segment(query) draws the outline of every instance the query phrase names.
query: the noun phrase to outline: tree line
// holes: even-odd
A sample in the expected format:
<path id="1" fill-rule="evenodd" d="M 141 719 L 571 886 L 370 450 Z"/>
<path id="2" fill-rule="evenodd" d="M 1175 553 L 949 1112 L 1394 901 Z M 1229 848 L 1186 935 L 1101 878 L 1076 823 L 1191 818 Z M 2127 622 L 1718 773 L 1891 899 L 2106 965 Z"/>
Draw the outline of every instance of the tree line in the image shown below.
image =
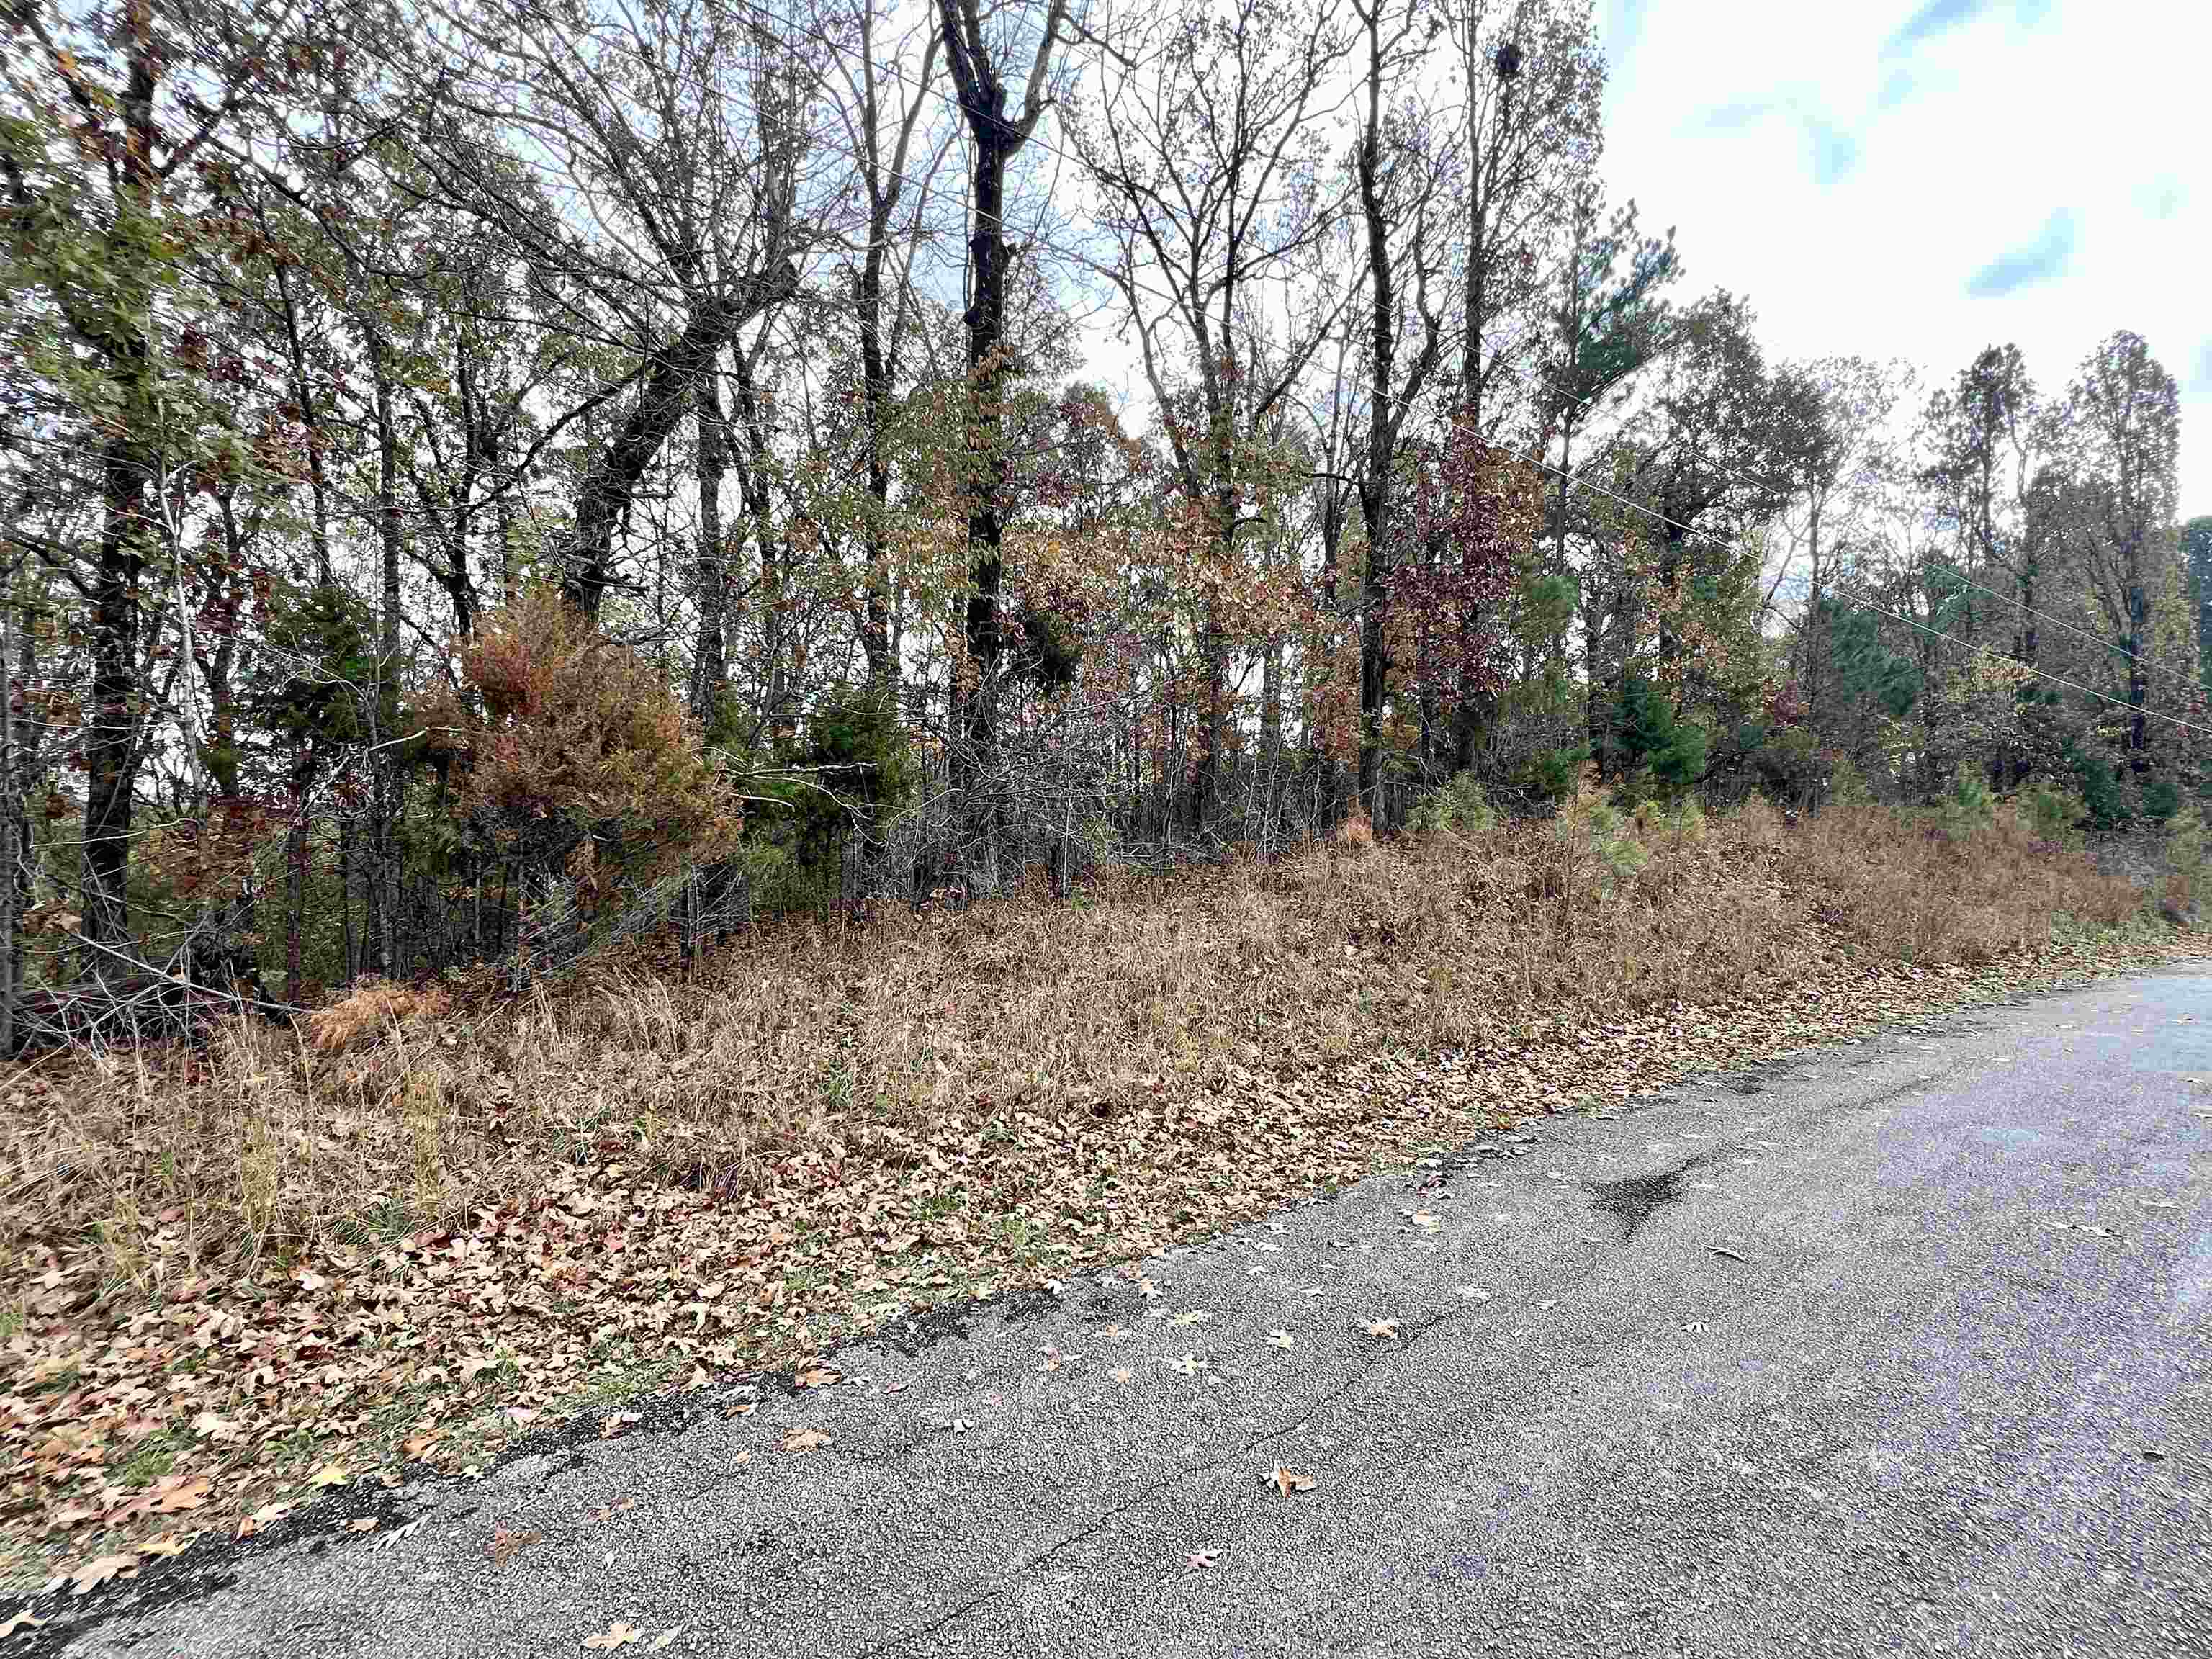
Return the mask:
<path id="1" fill-rule="evenodd" d="M 2057 380 L 1997 345 L 1945 379 L 1853 357 L 1771 361 L 1744 295 L 1692 290 L 1686 257 L 1602 183 L 1604 64 L 1589 0 L 1185 0 L 1134 21 L 1081 0 L 284 0 L 26 1 L 6 12 L 0 148 L 8 315 L 0 374 L 9 705 L 0 767 L 7 1003 L 89 981 L 233 985 L 290 1004 L 349 978 L 545 960 L 611 927 L 702 932 L 752 907 L 925 901 L 1040 878 L 1064 890 L 1100 858 L 1273 850 L 1362 814 L 1383 829 L 1461 774 L 1516 810 L 1540 812 L 1590 777 L 1621 795 L 1931 799 L 1972 780 L 2047 792 L 2063 817 L 2166 817 L 2200 790 L 2211 530 L 2177 522 L 2177 388 L 2142 338 L 2119 331 Z"/>

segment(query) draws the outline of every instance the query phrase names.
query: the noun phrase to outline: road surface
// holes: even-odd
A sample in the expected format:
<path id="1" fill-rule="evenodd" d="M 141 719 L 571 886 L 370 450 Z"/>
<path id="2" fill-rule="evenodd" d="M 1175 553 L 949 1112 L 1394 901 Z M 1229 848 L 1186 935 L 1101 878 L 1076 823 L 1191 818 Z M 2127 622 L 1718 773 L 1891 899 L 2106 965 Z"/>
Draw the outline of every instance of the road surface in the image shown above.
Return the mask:
<path id="1" fill-rule="evenodd" d="M 40 1648 L 129 1656 L 569 1656 L 635 1630 L 626 1652 L 775 1656 L 974 1655 L 2212 1655 L 2212 975 L 2175 972 L 1995 1011 L 1944 1030 L 1811 1054 L 1754 1078 L 1711 1080 L 1605 1120 L 1554 1121 L 1429 1169 L 1385 1176 L 1139 1268 L 915 1328 L 834 1358 L 846 1383 L 682 1395 L 608 1443 L 590 1425 L 485 1475 L 376 1494 L 377 1533 L 340 1530 L 369 1498 L 341 1493 L 256 1549 L 203 1551 L 102 1595 L 72 1630 L 38 1632 Z"/>

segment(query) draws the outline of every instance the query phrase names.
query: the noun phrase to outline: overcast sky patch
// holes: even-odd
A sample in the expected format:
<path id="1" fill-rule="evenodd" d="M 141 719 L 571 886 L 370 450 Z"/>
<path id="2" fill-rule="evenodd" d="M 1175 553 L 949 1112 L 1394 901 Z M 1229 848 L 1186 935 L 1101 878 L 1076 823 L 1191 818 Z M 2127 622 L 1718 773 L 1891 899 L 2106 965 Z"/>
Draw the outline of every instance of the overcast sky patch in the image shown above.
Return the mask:
<path id="1" fill-rule="evenodd" d="M 2185 387 L 2182 463 L 2185 511 L 2212 512 L 2212 383 L 2201 362 L 2208 326 L 2202 273 L 2212 270 L 2212 220 L 2186 160 L 2203 149 L 2203 64 L 2212 61 L 2212 3 L 2202 0 L 2116 8 L 2105 0 L 1869 0 L 1825 5 L 1762 0 L 1598 0 L 1609 64 L 1605 169 L 1613 199 L 1637 198 L 1648 224 L 1679 226 L 1686 300 L 1719 287 L 1750 296 L 1768 353 L 1783 361 L 1839 354 L 1915 363 L 1929 380 L 1948 380 L 1986 345 L 2018 343 L 2039 385 L 2061 392 L 2100 341 L 2120 328 L 2141 332 Z"/>

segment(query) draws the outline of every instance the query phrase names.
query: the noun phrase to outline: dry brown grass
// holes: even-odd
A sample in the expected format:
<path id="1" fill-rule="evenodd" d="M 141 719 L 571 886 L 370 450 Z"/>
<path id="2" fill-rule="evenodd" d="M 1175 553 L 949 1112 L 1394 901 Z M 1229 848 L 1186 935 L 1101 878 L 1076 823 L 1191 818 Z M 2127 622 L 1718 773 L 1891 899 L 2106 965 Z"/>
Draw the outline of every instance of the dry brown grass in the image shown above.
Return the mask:
<path id="1" fill-rule="evenodd" d="M 540 1412 L 827 1350 L 895 1311 L 1091 1270 L 1548 1111 L 1611 1101 L 2055 973 L 2155 959 L 2184 939 L 2148 923 L 2130 883 L 2002 827 L 1956 846 L 1887 813 L 1838 811 L 1792 829 L 1760 806 L 1709 824 L 1642 814 L 1635 859 L 1590 839 L 1610 819 L 1582 805 L 1562 822 L 1395 847 L 1333 843 L 1285 864 L 1160 879 L 1119 874 L 1070 905 L 1020 902 L 844 931 L 777 929 L 725 953 L 690 986 L 641 957 L 515 1000 L 368 985 L 296 1030 L 232 1023 L 205 1049 L 46 1057 L 0 1079 L 0 1583 L 37 1582 L 57 1564 L 137 1547 L 175 1489 L 207 1492 L 193 1527 L 250 1528 L 298 1496 L 308 1471 L 390 1481 L 409 1463 L 464 1470 Z"/>
<path id="2" fill-rule="evenodd" d="M 527 1200 L 556 1170 L 616 1158 L 655 1179 L 743 1197 L 782 1158 L 897 1139 L 945 1110 L 1068 1117 L 1118 1100 L 1217 1084 L 1236 1061 L 1333 1064 L 1378 1044 L 1479 1048 L 1686 1004 L 1711 1011 L 1815 986 L 1845 965 L 1946 968 L 2034 957 L 2074 930 L 2117 927 L 2141 908 L 2128 884 L 2003 824 L 1957 847 L 1881 809 L 1835 810 L 1792 829 L 1756 802 L 1692 834 L 1655 823 L 1640 830 L 1649 862 L 1609 892 L 1558 879 L 1559 846 L 1544 827 L 1505 827 L 1467 843 L 1371 849 L 1352 837 L 1285 864 L 1160 882 L 1122 877 L 1073 907 L 1024 902 L 843 931 L 774 930 L 725 954 L 693 985 L 676 985 L 642 959 L 515 1000 L 447 1004 L 441 993 L 372 984 L 309 1019 L 307 1036 L 258 1023 L 227 1026 L 210 1049 L 48 1060 L 15 1073 L 0 1113 L 0 1219 L 13 1255 L 100 1250 L 117 1293 L 149 1292 L 138 1239 L 157 1218 L 205 1262 L 364 1243 Z M 1577 895 L 1569 927 L 1560 890 Z"/>

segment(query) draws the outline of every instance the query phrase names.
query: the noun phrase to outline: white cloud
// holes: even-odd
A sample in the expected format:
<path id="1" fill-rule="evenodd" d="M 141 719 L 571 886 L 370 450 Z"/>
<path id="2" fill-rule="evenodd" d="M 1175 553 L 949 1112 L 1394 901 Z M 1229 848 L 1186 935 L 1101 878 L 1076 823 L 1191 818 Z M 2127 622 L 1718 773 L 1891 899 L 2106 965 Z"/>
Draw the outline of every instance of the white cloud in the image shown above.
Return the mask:
<path id="1" fill-rule="evenodd" d="M 2057 391 L 2097 340 L 2124 326 L 2143 335 L 2184 387 L 2183 513 L 2212 512 L 2212 309 L 2204 303 L 2212 263 L 2212 185 L 2203 181 L 2202 64 L 2212 55 L 2212 5 L 2106 0 L 1861 0 L 1850 5 L 1776 4 L 1773 0 L 1610 0 L 1600 9 L 1613 59 L 1607 121 L 1607 177 L 1617 196 L 1638 198 L 1648 226 L 1677 225 L 1691 289 L 1725 287 L 1752 297 L 1771 351 L 1790 357 L 1837 352 L 1910 359 L 1934 376 L 1948 376 L 1985 344 L 2016 339 L 2041 385 Z M 1974 282 L 2002 261 L 2031 279 L 2063 243 L 2063 259 L 2042 280 Z M 1923 13 L 1929 15 L 1910 45 L 1891 44 Z"/>

